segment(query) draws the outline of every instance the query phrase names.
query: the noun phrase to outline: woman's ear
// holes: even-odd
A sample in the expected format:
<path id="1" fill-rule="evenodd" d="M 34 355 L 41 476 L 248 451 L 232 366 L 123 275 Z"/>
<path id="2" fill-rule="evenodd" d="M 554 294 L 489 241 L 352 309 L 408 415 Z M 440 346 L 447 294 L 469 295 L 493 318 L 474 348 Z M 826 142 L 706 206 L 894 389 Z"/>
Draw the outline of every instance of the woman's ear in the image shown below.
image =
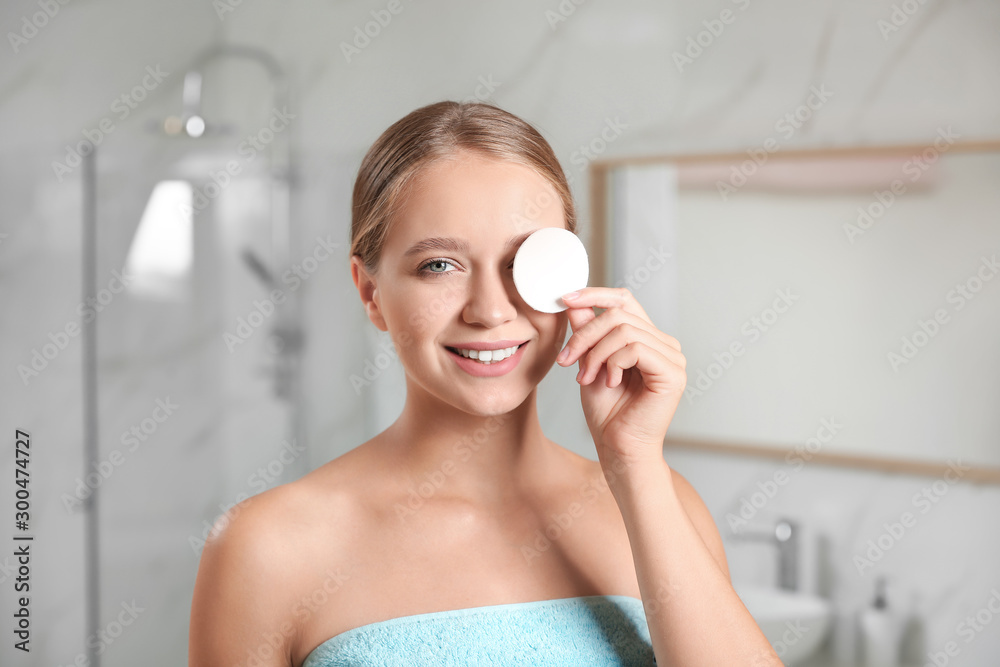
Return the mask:
<path id="1" fill-rule="evenodd" d="M 379 300 L 378 288 L 375 276 L 369 273 L 359 255 L 354 254 L 351 258 L 351 268 L 352 278 L 358 290 L 367 314 L 371 322 L 381 331 L 387 331 L 388 328 L 382 315 Z"/>

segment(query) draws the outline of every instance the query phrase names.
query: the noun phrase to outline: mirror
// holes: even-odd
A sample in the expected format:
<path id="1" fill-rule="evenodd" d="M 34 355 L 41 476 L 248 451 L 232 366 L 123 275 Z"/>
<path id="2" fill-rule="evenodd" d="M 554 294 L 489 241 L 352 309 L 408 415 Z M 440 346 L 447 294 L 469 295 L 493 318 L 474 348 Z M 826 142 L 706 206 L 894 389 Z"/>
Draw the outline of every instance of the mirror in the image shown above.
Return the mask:
<path id="1" fill-rule="evenodd" d="M 597 259 L 591 284 L 630 287 L 657 326 L 680 340 L 687 362 L 687 387 L 665 444 L 782 457 L 795 450 L 808 459 L 937 476 L 955 462 L 968 469 L 965 479 L 1000 482 L 1000 191 L 1000 142 L 961 143 L 944 127 L 925 145 L 768 152 L 767 146 L 737 154 L 641 157 L 594 162 L 591 173 L 592 253 Z"/>

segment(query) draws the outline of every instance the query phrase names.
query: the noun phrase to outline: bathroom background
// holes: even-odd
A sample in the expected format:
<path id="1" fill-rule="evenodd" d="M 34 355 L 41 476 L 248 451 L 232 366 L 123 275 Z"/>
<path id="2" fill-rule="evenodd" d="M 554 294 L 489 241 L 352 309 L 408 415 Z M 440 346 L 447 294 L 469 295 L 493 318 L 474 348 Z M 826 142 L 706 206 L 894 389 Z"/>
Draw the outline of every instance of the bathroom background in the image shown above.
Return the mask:
<path id="1" fill-rule="evenodd" d="M 0 9 L 0 218 L 0 422 L 0 507 L 8 522 L 0 537 L 0 664 L 9 665 L 185 665 L 190 602 L 201 546 L 210 526 L 237 501 L 306 473 L 371 437 L 394 419 L 403 399 L 400 368 L 388 339 L 368 322 L 349 274 L 349 205 L 354 176 L 365 150 L 387 126 L 413 109 L 443 99 L 492 101 L 532 122 L 553 145 L 574 187 L 584 241 L 591 231 L 590 162 L 624 156 L 745 151 L 775 133 L 775 123 L 821 89 L 827 97 L 782 145 L 787 148 L 930 143 L 943 127 L 971 142 L 1000 139 L 1000 5 L 990 0 L 802 3 L 789 0 L 462 3 L 318 2 L 13 0 Z M 804 527 L 799 591 L 831 602 L 821 653 L 845 655 L 851 614 L 871 604 L 877 574 L 890 574 L 890 606 L 919 620 L 907 629 L 907 663 L 990 667 L 1000 662 L 1000 486 L 960 480 L 862 572 L 855 563 L 934 479 L 816 463 L 804 466 L 753 518 L 762 527 L 788 516 Z M 678 450 L 665 455 L 705 499 L 725 540 L 733 580 L 771 589 L 778 585 L 773 546 L 737 540 L 728 519 L 781 465 L 759 457 Z M 555 367 L 541 386 L 540 411 L 548 436 L 595 459 L 572 374 Z M 31 541 L 30 654 L 15 649 L 15 534 Z M 17 430 L 30 434 L 30 522 L 26 531 L 15 529 Z M 913 406 L 914 415 L 959 409 L 943 387 Z M 974 307 L 1000 313 L 999 281 L 986 284 Z M 805 441 L 817 432 L 819 415 L 788 415 Z M 756 391 L 777 396 L 791 380 L 763 374 Z M 671 297 L 648 284 L 636 294 L 643 304 Z M 933 262 L 936 249 L 918 241 L 911 249 Z M 996 426 L 997 412 L 967 417 Z M 661 240 L 676 259 L 678 251 L 666 229 Z M 635 269 L 618 263 L 616 279 Z"/>

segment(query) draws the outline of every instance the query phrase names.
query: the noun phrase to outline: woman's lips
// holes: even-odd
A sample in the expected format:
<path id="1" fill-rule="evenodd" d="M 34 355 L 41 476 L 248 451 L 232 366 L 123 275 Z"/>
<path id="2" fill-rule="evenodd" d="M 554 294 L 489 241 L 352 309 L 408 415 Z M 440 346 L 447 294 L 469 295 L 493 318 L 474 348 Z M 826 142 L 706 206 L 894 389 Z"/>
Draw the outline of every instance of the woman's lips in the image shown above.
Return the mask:
<path id="1" fill-rule="evenodd" d="M 471 375 L 479 377 L 494 377 L 506 374 L 515 368 L 519 362 L 528 343 L 524 341 L 512 355 L 499 362 L 492 362 L 488 364 L 463 356 L 452 348 L 446 346 L 448 353 L 462 369 Z"/>

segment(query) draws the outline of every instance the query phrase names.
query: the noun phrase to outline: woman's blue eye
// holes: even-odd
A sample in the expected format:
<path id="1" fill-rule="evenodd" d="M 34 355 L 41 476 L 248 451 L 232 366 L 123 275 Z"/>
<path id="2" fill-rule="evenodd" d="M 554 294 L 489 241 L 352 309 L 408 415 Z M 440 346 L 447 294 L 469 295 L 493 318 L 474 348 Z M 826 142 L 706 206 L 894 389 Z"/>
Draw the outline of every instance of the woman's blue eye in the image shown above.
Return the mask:
<path id="1" fill-rule="evenodd" d="M 446 271 L 433 271 L 429 269 L 430 266 L 435 265 L 440 265 L 445 264 L 455 266 L 450 261 L 441 259 L 434 259 L 436 260 L 431 260 L 422 265 L 419 269 L 419 273 L 424 274 L 439 274 L 449 273 Z M 513 260 L 508 267 L 508 269 L 513 269 Z"/>
<path id="2" fill-rule="evenodd" d="M 424 273 L 439 274 L 448 272 L 446 271 L 433 271 L 428 268 L 433 265 L 442 265 L 446 264 L 451 265 L 452 263 L 446 260 L 440 259 L 436 259 L 430 261 L 426 263 L 420 267 L 420 272 Z"/>

